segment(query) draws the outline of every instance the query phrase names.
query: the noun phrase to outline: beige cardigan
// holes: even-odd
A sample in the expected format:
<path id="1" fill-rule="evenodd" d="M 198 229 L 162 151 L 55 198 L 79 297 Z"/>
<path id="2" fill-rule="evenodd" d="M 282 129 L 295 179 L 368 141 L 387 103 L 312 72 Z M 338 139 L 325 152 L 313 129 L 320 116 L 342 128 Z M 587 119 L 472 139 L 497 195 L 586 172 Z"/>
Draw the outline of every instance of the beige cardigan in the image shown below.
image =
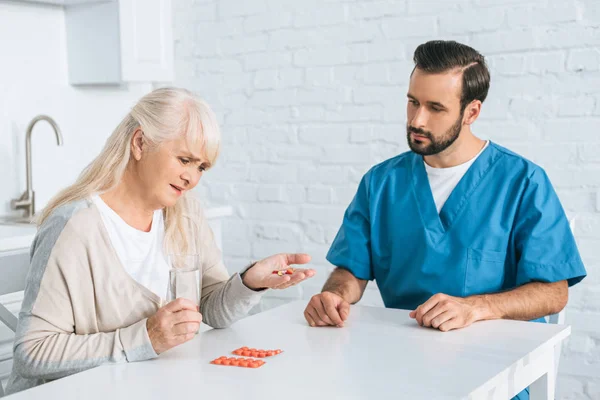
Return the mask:
<path id="1" fill-rule="evenodd" d="M 113 247 L 98 210 L 91 201 L 85 200 L 69 204 L 57 209 L 40 228 L 31 247 L 31 264 L 14 344 L 14 365 L 5 391 L 9 394 L 106 363 L 133 362 L 157 357 L 149 339 L 145 321 L 158 310 L 162 302 L 161 298 L 132 278 L 124 269 Z M 215 244 L 213 234 L 202 212 L 193 220 L 187 220 L 189 231 L 196 235 L 190 240 L 193 251 L 203 251 L 203 269 L 201 311 L 204 323 L 217 328 L 226 327 L 246 315 L 260 300 L 262 293 L 253 291 L 246 287 L 237 273 L 230 277 L 222 262 L 221 254 Z"/>

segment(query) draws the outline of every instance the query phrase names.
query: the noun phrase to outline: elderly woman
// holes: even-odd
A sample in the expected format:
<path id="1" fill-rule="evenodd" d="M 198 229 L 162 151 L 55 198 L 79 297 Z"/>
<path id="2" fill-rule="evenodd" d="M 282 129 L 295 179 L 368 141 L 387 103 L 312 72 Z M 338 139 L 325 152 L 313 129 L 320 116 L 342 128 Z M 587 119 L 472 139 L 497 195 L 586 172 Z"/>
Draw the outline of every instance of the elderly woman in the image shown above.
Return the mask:
<path id="1" fill-rule="evenodd" d="M 311 258 L 304 254 L 278 254 L 253 264 L 242 273 L 229 276 L 201 208 L 190 192 L 198 183 L 203 173 L 214 164 L 219 151 L 220 135 L 215 116 L 208 105 L 185 90 L 167 88 L 156 90 L 143 97 L 117 127 L 99 156 L 85 169 L 76 182 L 52 199 L 40 217 L 38 233 L 31 248 L 31 265 L 14 345 L 14 364 L 6 392 L 12 393 L 103 364 L 146 360 L 193 338 L 202 320 L 212 327 L 223 328 L 243 317 L 258 303 L 266 288 L 284 289 L 314 275 L 311 269 L 297 269 L 290 275 L 273 274 L 272 270 L 283 270 L 294 264 L 306 264 Z M 200 305 L 181 298 L 164 305 L 163 296 L 168 288 L 169 267 L 167 254 L 201 254 L 202 284 Z"/>

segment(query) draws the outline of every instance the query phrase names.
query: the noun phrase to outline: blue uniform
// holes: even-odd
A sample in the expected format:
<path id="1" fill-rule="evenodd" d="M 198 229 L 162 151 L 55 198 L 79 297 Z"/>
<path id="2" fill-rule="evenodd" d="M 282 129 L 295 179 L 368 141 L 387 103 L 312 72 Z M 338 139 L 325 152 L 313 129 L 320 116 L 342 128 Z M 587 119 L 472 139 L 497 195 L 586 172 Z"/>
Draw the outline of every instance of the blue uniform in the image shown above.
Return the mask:
<path id="1" fill-rule="evenodd" d="M 437 292 L 462 297 L 511 289 L 529 282 L 553 282 L 564 280 L 571 286 L 582 280 L 586 275 L 568 220 L 553 188 L 543 169 L 509 150 L 490 142 L 459 182 L 438 214 L 429 183 L 422 156 L 409 151 L 373 167 L 361 180 L 357 193 L 345 213 L 342 225 L 327 255 L 328 261 L 338 267 L 347 269 L 359 279 L 376 280 L 386 307 L 413 310 Z M 522 391 L 520 399 L 528 399 L 528 394 Z"/>

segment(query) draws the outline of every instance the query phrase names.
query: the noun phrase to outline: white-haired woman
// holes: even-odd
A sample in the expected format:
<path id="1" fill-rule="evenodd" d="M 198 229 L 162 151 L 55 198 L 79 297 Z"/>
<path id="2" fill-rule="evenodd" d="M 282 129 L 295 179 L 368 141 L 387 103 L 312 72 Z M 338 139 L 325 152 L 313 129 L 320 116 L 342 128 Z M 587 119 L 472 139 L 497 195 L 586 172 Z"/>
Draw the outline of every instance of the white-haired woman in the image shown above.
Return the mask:
<path id="1" fill-rule="evenodd" d="M 131 110 L 112 134 L 101 153 L 82 173 L 75 183 L 53 198 L 40 216 L 38 233 L 31 247 L 31 265 L 14 345 L 14 364 L 6 392 L 12 393 L 103 364 L 146 360 L 193 338 L 202 320 L 210 326 L 222 328 L 245 316 L 267 288 L 284 289 L 315 274 L 311 269 L 296 269 L 293 274 L 280 276 L 271 272 L 311 261 L 306 254 L 279 254 L 257 262 L 240 274 L 229 276 L 199 203 L 188 192 L 196 186 L 204 171 L 214 164 L 219 152 L 220 135 L 215 116 L 207 104 L 184 89 L 162 88 L 147 94 Z M 168 285 L 168 256 L 170 252 L 178 254 L 200 254 L 202 262 L 202 286 L 200 308 L 190 300 L 178 299 L 164 305 L 163 296 Z"/>

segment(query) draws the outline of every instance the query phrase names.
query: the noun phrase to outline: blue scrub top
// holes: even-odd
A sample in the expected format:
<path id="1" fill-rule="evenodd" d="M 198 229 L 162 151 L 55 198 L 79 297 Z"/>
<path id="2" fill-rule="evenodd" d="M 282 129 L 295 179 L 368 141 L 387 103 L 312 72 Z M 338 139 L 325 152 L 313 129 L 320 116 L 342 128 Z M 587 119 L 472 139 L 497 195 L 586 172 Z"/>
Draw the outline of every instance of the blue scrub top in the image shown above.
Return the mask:
<path id="1" fill-rule="evenodd" d="M 570 287 L 587 276 L 568 221 L 553 187 L 543 169 L 509 150 L 490 142 L 459 182 L 438 215 L 422 157 L 412 152 L 405 153 L 375 166 L 362 178 L 357 193 L 345 213 L 342 225 L 327 255 L 328 261 L 338 267 L 347 269 L 359 279 L 376 280 L 386 307 L 413 310 L 437 292 L 462 297 L 511 289 L 532 281 L 549 282 L 567 280 Z M 529 392 L 526 388 L 512 400 L 528 400 Z"/>
<path id="2" fill-rule="evenodd" d="M 551 184 L 543 169 L 509 150 L 490 142 L 459 182 L 438 214 L 429 183 L 422 156 L 407 152 L 375 166 L 362 178 L 357 193 L 345 213 L 342 225 L 327 255 L 328 261 L 338 267 L 347 269 L 359 279 L 376 280 L 386 307 L 413 310 L 437 292 L 460 297 L 507 290 L 533 281 L 550 282 L 566 280 L 570 287 L 582 280 L 586 273 L 565 213 Z"/>

